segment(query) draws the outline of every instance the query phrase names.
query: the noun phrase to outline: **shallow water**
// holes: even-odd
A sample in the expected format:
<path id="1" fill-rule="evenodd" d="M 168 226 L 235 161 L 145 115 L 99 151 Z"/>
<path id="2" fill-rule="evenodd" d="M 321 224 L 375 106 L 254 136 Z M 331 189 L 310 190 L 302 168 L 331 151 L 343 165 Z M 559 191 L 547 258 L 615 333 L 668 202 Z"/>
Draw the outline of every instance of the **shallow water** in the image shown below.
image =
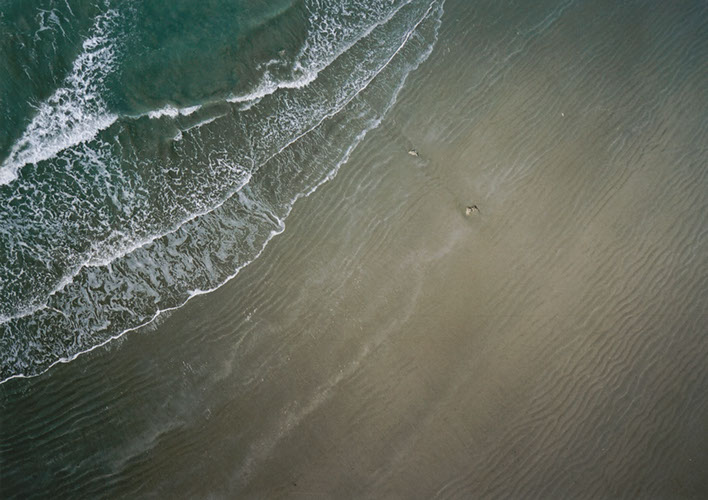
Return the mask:
<path id="1" fill-rule="evenodd" d="M 148 6 L 82 3 L 51 51 L 39 30 L 37 46 L 57 56 L 52 77 L 34 76 L 45 88 L 19 85 L 28 95 L 2 117 L 5 183 L 2 190 L 3 313 L 1 406 L 0 489 L 4 496 L 275 497 L 704 497 L 708 493 L 706 423 L 708 283 L 706 220 L 708 205 L 708 88 L 702 68 L 708 66 L 708 10 L 704 2 L 542 2 L 446 2 L 345 2 L 355 13 L 316 2 L 232 5 L 217 18 L 208 9 L 180 3 L 156 32 Z M 67 363 L 55 364 L 148 321 L 156 320 Z M 141 22 L 113 28 L 112 9 Z M 174 32 L 200 40 L 191 56 Z M 3 100 L 20 84 L 15 79 L 0 82 Z M 51 25 L 51 14 L 25 15 L 26 21 Z M 1 10 L 3 24 L 19 8 L 8 3 Z M 76 62 L 99 60 L 94 72 Z M 70 97 L 96 91 L 77 105 Z M 464 216 L 469 204 L 477 204 L 480 213 Z"/>

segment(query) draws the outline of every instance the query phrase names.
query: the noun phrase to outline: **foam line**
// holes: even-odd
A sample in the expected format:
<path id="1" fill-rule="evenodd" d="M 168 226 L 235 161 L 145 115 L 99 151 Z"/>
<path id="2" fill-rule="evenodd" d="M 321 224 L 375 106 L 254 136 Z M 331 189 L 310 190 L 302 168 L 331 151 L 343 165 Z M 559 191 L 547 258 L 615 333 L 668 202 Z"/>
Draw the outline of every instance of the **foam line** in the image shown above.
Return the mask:
<path id="1" fill-rule="evenodd" d="M 0 324 L 27 316 L 46 308 L 47 300 L 73 282 L 74 278 L 86 267 L 96 267 L 107 266 L 116 260 L 125 256 L 145 246 L 162 237 L 175 232 L 188 223 L 197 218 L 208 214 L 219 208 L 248 184 L 252 175 L 257 171 L 258 167 L 249 173 L 245 180 L 229 193 L 219 202 L 205 210 L 197 212 L 179 221 L 166 231 L 160 231 L 149 237 L 127 245 L 113 253 L 103 257 L 91 256 L 78 265 L 69 273 L 62 278 L 57 287 L 53 288 L 42 304 L 27 306 L 17 313 L 12 315 L 0 316 Z M 389 58 L 373 73 L 359 83 L 360 88 L 331 111 L 323 115 L 319 121 L 289 141 L 275 152 L 263 160 L 260 165 L 265 164 L 318 127 L 326 120 L 330 119 L 340 112 L 369 85 L 371 81 L 382 72 L 405 45 L 412 34 L 431 11 L 434 4 L 430 4 L 427 10 L 414 26 L 407 32 L 399 46 Z M 200 106 L 195 106 L 187 108 L 177 108 L 168 106 L 156 112 L 151 118 L 192 114 L 198 110 Z M 338 55 L 322 67 L 326 67 L 342 54 Z M 365 31 L 367 37 L 373 31 L 374 27 Z M 393 18 L 393 13 L 386 22 Z M 381 21 L 375 26 L 382 26 Z M 358 41 L 363 38 L 359 36 Z"/>
<path id="2" fill-rule="evenodd" d="M 18 378 L 33 378 L 46 372 L 56 365 L 69 363 L 79 357 L 122 337 L 126 334 L 144 327 L 152 323 L 164 313 L 172 312 L 182 307 L 195 297 L 207 294 L 217 290 L 235 278 L 242 269 L 259 258 L 271 240 L 285 230 L 284 220 L 288 217 L 298 199 L 308 196 L 314 192 L 323 184 L 334 178 L 342 165 L 348 161 L 352 153 L 370 131 L 378 127 L 387 113 L 394 105 L 401 90 L 404 86 L 409 74 L 428 58 L 437 39 L 437 28 L 436 35 L 428 49 L 417 59 L 416 63 L 403 77 L 400 83 L 395 90 L 391 100 L 378 119 L 373 120 L 364 130 L 357 135 L 354 141 L 347 149 L 341 159 L 328 174 L 313 187 L 295 195 L 290 202 L 284 217 L 278 220 L 280 225 L 278 229 L 271 231 L 259 251 L 249 260 L 238 266 L 235 271 L 212 288 L 206 290 L 196 289 L 190 291 L 188 297 L 178 305 L 163 309 L 158 309 L 151 317 L 139 324 L 125 329 L 118 333 L 87 349 L 75 353 L 70 356 L 60 358 L 50 364 L 38 373 L 30 375 L 20 374 L 14 374 L 0 381 L 0 385 L 10 380 Z M 329 115 L 330 118 L 339 112 L 368 86 L 374 78 L 384 70 L 402 49 L 415 31 L 428 16 L 436 2 L 432 2 L 424 14 L 404 38 L 402 43 L 371 78 L 366 81 L 364 86 L 333 113 Z M 444 0 L 439 3 L 441 12 Z M 316 128 L 312 127 L 308 132 Z M 324 119 L 317 124 L 322 123 Z"/>
<path id="3" fill-rule="evenodd" d="M 51 97 L 38 106 L 36 115 L 21 137 L 13 146 L 8 157 L 0 166 L 0 185 L 7 184 L 17 179 L 19 170 L 24 166 L 52 158 L 61 151 L 92 140 L 103 130 L 107 129 L 121 117 L 109 111 L 101 95 L 104 77 L 114 69 L 116 52 L 108 33 L 118 15 L 117 11 L 109 10 L 98 18 L 94 28 L 96 34 L 84 41 L 82 53 L 74 63 L 71 73 L 64 83 Z M 226 102 L 251 104 L 281 89 L 296 89 L 305 87 L 315 80 L 321 71 L 378 27 L 384 25 L 404 6 L 410 4 L 412 0 L 407 0 L 392 10 L 378 22 L 374 23 L 335 52 L 333 57 L 315 60 L 314 67 L 306 69 L 302 62 L 296 62 L 294 69 L 305 71 L 305 75 L 291 80 L 275 81 L 267 70 L 256 90 L 241 95 L 226 97 Z M 170 105 L 138 115 L 137 119 L 146 115 L 151 119 L 191 115 L 208 102 L 180 108 Z M 299 54 L 301 58 L 305 56 L 304 47 Z"/>
<path id="4" fill-rule="evenodd" d="M 178 108 L 171 105 L 166 105 L 166 106 L 158 110 L 148 112 L 147 116 L 152 119 L 158 119 L 164 116 L 175 118 L 178 116 L 187 116 L 192 114 L 198 110 L 203 106 L 199 105 L 196 105 L 182 108 Z"/>
<path id="5" fill-rule="evenodd" d="M 116 260 L 132 253 L 146 246 L 163 237 L 176 232 L 184 225 L 202 216 L 209 214 L 221 206 L 250 182 L 252 174 L 248 172 L 241 183 L 237 186 L 233 192 L 215 205 L 206 210 L 195 212 L 188 217 L 180 221 L 167 230 L 137 241 L 131 242 L 110 255 L 103 257 L 92 256 L 78 265 L 69 273 L 62 278 L 56 287 L 52 289 L 45 299 L 45 302 L 39 305 L 26 307 L 16 314 L 8 315 L 0 315 L 0 325 L 9 321 L 28 316 L 42 310 L 47 309 L 47 300 L 54 295 L 62 291 L 66 286 L 70 285 L 82 270 L 87 267 L 103 267 L 108 266 Z"/>
<path id="6" fill-rule="evenodd" d="M 110 8 L 107 12 L 98 16 L 93 28 L 94 35 L 83 41 L 81 54 L 74 61 L 71 71 L 60 88 L 45 101 L 38 105 L 36 114 L 20 138 L 13 145 L 8 156 L 0 167 L 0 185 L 7 184 L 17 179 L 19 170 L 24 166 L 51 158 L 64 149 L 92 140 L 101 131 L 111 126 L 119 117 L 109 111 L 101 95 L 104 77 L 113 69 L 115 64 L 116 48 L 111 39 L 110 32 L 119 14 Z"/>
<path id="7" fill-rule="evenodd" d="M 252 101 L 257 101 L 265 97 L 274 93 L 280 89 L 299 89 L 305 87 L 314 81 L 320 73 L 350 49 L 357 43 L 367 37 L 377 28 L 386 24 L 405 6 L 411 3 L 413 0 L 407 0 L 391 11 L 379 21 L 372 24 L 366 29 L 347 43 L 342 45 L 339 50 L 332 52 L 333 56 L 317 60 L 317 63 L 311 68 L 306 68 L 300 60 L 295 63 L 294 69 L 304 71 L 304 75 L 298 78 L 278 82 L 272 79 L 270 73 L 266 71 L 261 82 L 253 91 L 241 95 L 228 97 L 226 101 L 233 103 L 248 103 Z M 302 48 L 297 57 L 301 59 L 305 56 L 306 48 Z"/>

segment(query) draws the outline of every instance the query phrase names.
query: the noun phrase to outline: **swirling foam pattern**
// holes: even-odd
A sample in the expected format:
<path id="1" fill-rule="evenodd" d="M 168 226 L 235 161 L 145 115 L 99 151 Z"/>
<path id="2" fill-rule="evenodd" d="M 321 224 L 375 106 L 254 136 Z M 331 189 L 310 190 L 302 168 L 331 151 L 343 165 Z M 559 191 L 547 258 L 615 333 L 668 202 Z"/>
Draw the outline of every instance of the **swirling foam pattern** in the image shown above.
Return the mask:
<path id="1" fill-rule="evenodd" d="M 196 56 L 178 52 L 184 48 L 171 31 L 150 39 L 142 5 L 101 3 L 72 64 L 59 86 L 36 104 L 24 130 L 8 148 L 0 170 L 0 317 L 0 379 L 35 375 L 150 322 L 163 312 L 182 306 L 192 296 L 216 289 L 260 254 L 270 238 L 284 230 L 284 222 L 297 198 L 308 194 L 334 174 L 368 130 L 375 127 L 392 104 L 408 73 L 429 54 L 442 10 L 442 1 L 344 1 L 334 4 L 314 0 L 263 7 L 246 22 L 234 11 L 233 33 L 217 24 L 211 43 L 196 41 Z M 242 42 L 272 33 L 275 24 L 284 35 L 257 49 Z M 220 67 L 212 73 L 200 71 L 197 55 Z M 186 30 L 187 34 L 204 35 L 199 17 Z M 164 95 L 159 95 L 154 78 L 165 78 Z M 169 68 L 154 69 L 161 56 L 170 62 Z M 184 82 L 174 84 L 175 71 Z M 161 47 L 161 55 L 150 49 L 153 45 Z M 223 59 L 213 61 L 215 50 Z"/>

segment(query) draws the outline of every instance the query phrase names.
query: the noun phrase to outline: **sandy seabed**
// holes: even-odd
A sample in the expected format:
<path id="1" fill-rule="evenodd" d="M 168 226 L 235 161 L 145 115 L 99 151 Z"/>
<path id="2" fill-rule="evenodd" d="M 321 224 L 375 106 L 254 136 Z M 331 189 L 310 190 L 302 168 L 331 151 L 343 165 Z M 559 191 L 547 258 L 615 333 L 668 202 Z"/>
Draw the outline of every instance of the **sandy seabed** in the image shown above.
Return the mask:
<path id="1" fill-rule="evenodd" d="M 283 234 L 274 239 L 261 256 L 225 287 L 191 302 L 152 331 L 140 332 L 34 379 L 15 380 L 1 386 L 3 452 L 23 474 L 0 480 L 0 489 L 13 494 L 36 483 L 62 496 L 420 498 L 615 498 L 619 497 L 704 498 L 708 495 L 708 336 L 708 225 L 708 88 L 702 68 L 708 67 L 708 10 L 703 2 L 542 2 L 528 11 L 491 2 L 447 1 L 439 40 L 429 60 L 411 76 L 393 111 L 365 140 L 333 181 L 296 205 Z M 474 203 L 480 210 L 467 216 L 464 208 Z"/>

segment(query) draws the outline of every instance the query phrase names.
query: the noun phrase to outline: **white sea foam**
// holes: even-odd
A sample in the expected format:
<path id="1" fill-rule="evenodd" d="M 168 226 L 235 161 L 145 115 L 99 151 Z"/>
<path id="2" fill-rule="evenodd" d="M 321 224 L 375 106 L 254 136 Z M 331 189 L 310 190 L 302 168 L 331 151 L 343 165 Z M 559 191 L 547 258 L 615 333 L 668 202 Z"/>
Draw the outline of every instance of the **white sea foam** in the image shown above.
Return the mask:
<path id="1" fill-rule="evenodd" d="M 327 27 L 325 37 L 319 31 L 321 26 L 312 27 L 309 31 L 305 44 L 298 54 L 292 66 L 294 75 L 291 79 L 277 80 L 267 68 L 285 62 L 278 59 L 270 60 L 260 66 L 266 69 L 260 81 L 253 90 L 242 94 L 228 96 L 225 100 L 231 103 L 243 103 L 251 105 L 281 89 L 297 89 L 304 88 L 315 80 L 321 71 L 327 68 L 330 64 L 364 38 L 368 36 L 377 28 L 389 22 L 398 11 L 406 5 L 410 4 L 414 0 L 407 0 L 387 11 L 381 13 L 376 22 L 365 25 L 364 29 L 360 26 L 353 27 L 347 30 L 336 29 L 335 12 L 326 18 L 318 17 Z M 191 114 L 200 109 L 201 105 L 179 108 L 167 104 L 164 108 L 148 112 L 147 116 L 153 120 L 165 116 L 175 118 L 180 115 L 185 116 Z M 308 7 L 313 10 L 318 3 Z"/>
<path id="2" fill-rule="evenodd" d="M 19 171 L 24 165 L 35 163 L 52 157 L 63 150 L 94 138 L 99 132 L 114 123 L 117 118 L 115 114 L 109 112 L 101 94 L 105 77 L 114 67 L 116 51 L 111 35 L 111 30 L 118 15 L 113 9 L 97 17 L 92 31 L 92 35 L 83 42 L 82 51 L 73 64 L 71 71 L 60 88 L 46 100 L 36 106 L 36 114 L 22 135 L 11 148 L 9 155 L 0 167 L 0 184 L 6 184 L 16 179 Z"/>
<path id="3" fill-rule="evenodd" d="M 40 33 L 47 30 L 52 31 L 60 30 L 64 36 L 66 35 L 60 19 L 55 9 L 48 10 L 41 9 L 40 8 L 36 17 L 39 23 L 39 27 L 35 33 L 34 40 L 38 41 L 41 37 Z"/>
<path id="4" fill-rule="evenodd" d="M 105 77 L 114 69 L 116 52 L 110 29 L 119 14 L 112 9 L 97 18 L 91 37 L 84 41 L 83 48 L 63 86 L 49 98 L 37 106 L 37 113 L 21 137 L 13 146 L 8 157 L 0 166 L 0 185 L 9 183 L 16 179 L 22 166 L 51 158 L 64 149 L 92 140 L 101 131 L 111 126 L 119 117 L 109 111 L 101 94 Z M 233 95 L 227 98 L 227 102 L 252 104 L 280 89 L 296 89 L 305 87 L 317 78 L 320 72 L 359 41 L 367 36 L 376 28 L 386 23 L 404 6 L 413 0 L 407 0 L 383 12 L 370 11 L 366 15 L 379 14 L 376 21 L 365 25 L 364 29 L 357 25 L 350 27 L 343 26 L 336 21 L 337 11 L 327 16 L 318 16 L 319 25 L 310 29 L 308 37 L 293 66 L 294 78 L 277 81 L 267 69 L 259 84 L 251 91 L 241 95 Z M 199 110 L 203 106 L 197 105 L 180 108 L 168 104 L 163 108 L 145 113 L 150 118 L 186 116 Z M 311 10 L 321 7 L 318 0 L 308 5 Z"/>
<path id="5" fill-rule="evenodd" d="M 119 246 L 113 248 L 108 252 L 93 253 L 85 260 L 72 268 L 70 272 L 64 275 L 59 281 L 56 286 L 51 289 L 43 302 L 26 305 L 13 314 L 7 315 L 0 314 L 0 325 L 9 321 L 32 315 L 37 312 L 48 308 L 48 300 L 74 282 L 74 280 L 84 268 L 95 267 L 109 267 L 115 261 L 151 244 L 155 241 L 176 232 L 186 224 L 212 212 L 222 206 L 235 193 L 241 190 L 251 179 L 251 173 L 246 173 L 233 192 L 229 194 L 213 206 L 207 209 L 195 212 L 162 231 L 141 239 L 133 240 L 127 240 Z"/>
<path id="6" fill-rule="evenodd" d="M 271 239 L 285 230 L 284 226 L 277 231 L 271 231 L 260 251 L 250 260 L 241 265 L 229 276 L 213 288 L 206 290 L 202 290 L 198 289 L 191 291 L 186 299 L 178 305 L 163 309 L 159 309 L 149 318 L 145 321 L 135 326 L 126 329 L 117 334 L 110 337 L 95 345 L 66 357 L 62 357 L 53 362 L 37 374 L 25 375 L 27 374 L 14 374 L 0 381 L 0 385 L 10 380 L 18 378 L 31 378 L 42 374 L 59 364 L 66 364 L 76 359 L 80 356 L 91 352 L 109 343 L 122 337 L 126 334 L 140 329 L 151 324 L 162 315 L 179 309 L 195 297 L 215 291 L 236 277 L 240 272 L 244 268 L 259 257 Z"/>
<path id="7" fill-rule="evenodd" d="M 223 203 L 228 196 L 215 205 L 193 214 L 177 222 L 168 229 L 157 231 L 152 234 L 135 239 L 128 234 L 119 235 L 110 247 L 104 246 L 81 257 L 81 261 L 67 269 L 68 273 L 61 277 L 44 298 L 32 301 L 18 307 L 14 313 L 0 317 L 0 324 L 15 319 L 30 315 L 34 312 L 46 308 L 47 300 L 64 289 L 84 268 L 91 267 L 109 266 L 112 262 L 129 254 L 178 229 L 184 224 L 217 208 Z M 96 59 L 99 55 L 108 53 L 113 58 L 112 48 L 101 48 L 101 41 L 94 37 L 84 43 L 86 50 L 77 60 L 72 78 L 77 75 L 82 77 L 86 88 L 90 88 L 91 81 L 85 77 L 87 72 L 79 69 L 88 66 L 84 60 Z M 190 115 L 201 109 L 200 105 L 179 108 L 169 105 L 146 114 L 152 119 L 158 119 L 164 116 L 173 117 Z M 281 82 L 279 87 L 294 88 L 304 87 L 316 78 L 316 73 L 310 73 L 308 77 L 289 82 Z M 325 112 L 316 124 L 304 130 L 278 150 L 279 153 L 329 117 L 333 115 Z M 360 31 L 356 40 L 363 38 L 373 31 L 375 27 L 387 22 L 399 9 L 394 9 L 387 17 Z M 267 81 L 268 90 L 241 100 L 246 101 L 265 95 L 279 86 L 276 82 Z M 175 139 L 180 140 L 183 132 L 210 122 L 216 118 L 208 118 L 180 132 Z M 337 99 L 333 113 L 337 113 L 351 98 L 343 102 Z M 340 54 L 336 54 L 327 61 L 319 61 L 318 66 L 323 69 Z M 367 86 L 366 78 L 350 87 Z M 347 50 L 354 42 L 350 40 L 348 44 L 342 48 L 340 52 Z M 68 88 L 63 88 L 57 94 L 66 93 Z M 248 183 L 247 177 L 239 188 Z M 268 156 L 262 163 L 269 161 L 272 156 Z M 87 50 L 93 47 L 98 47 L 97 51 Z M 87 127 L 86 132 L 96 128 Z M 312 116 L 312 113 L 306 112 L 305 115 Z M 44 117 L 52 115 L 46 112 Z M 81 85 L 74 85 L 74 90 Z M 320 115 L 320 111 L 314 114 Z"/>
<path id="8" fill-rule="evenodd" d="M 88 267 L 106 266 L 115 260 L 149 244 L 159 238 L 175 231 L 185 224 L 218 208 L 228 196 L 206 210 L 198 211 L 174 224 L 169 229 L 155 232 L 151 235 L 134 240 L 127 235 L 118 238 L 119 242 L 117 246 L 109 248 L 104 248 L 98 252 L 90 252 L 78 266 L 62 277 L 43 302 L 25 306 L 11 316 L 0 317 L 0 323 L 28 315 L 36 311 L 44 308 L 48 298 L 64 289 L 83 268 Z M 346 86 L 355 92 L 342 100 L 335 99 L 334 107 L 328 112 L 323 113 L 315 112 L 321 118 L 293 137 L 267 157 L 261 159 L 261 163 L 265 163 L 307 134 L 326 120 L 339 112 L 383 69 L 398 51 L 398 49 L 379 70 Z M 147 114 L 152 118 L 159 118 L 163 116 L 175 117 L 179 115 L 188 116 L 201 108 L 197 105 L 184 108 L 169 106 Z M 293 82 L 283 82 L 281 87 L 301 88 L 314 79 L 314 75 L 310 78 Z M 360 34 L 359 39 L 371 33 L 374 28 L 370 26 Z M 187 129 L 198 127 L 210 122 L 216 118 L 209 118 Z M 248 183 L 250 174 L 237 189 Z M 388 21 L 384 20 L 374 24 L 378 26 Z M 411 33 L 401 42 L 403 46 Z M 312 116 L 313 112 L 305 112 L 305 115 Z M 175 139 L 181 139 L 181 130 L 179 136 Z M 324 68 L 326 63 L 319 63 Z"/>
<path id="9" fill-rule="evenodd" d="M 251 180 L 252 173 L 249 173 L 234 191 L 217 203 L 207 209 L 198 211 L 179 221 L 167 229 L 137 240 L 127 240 L 119 246 L 100 253 L 91 255 L 70 274 L 64 277 L 58 287 L 52 290 L 51 295 L 58 293 L 68 284 L 72 283 L 74 278 L 83 268 L 109 266 L 112 262 L 129 254 L 167 235 L 175 232 L 186 224 L 217 209 Z M 367 87 L 374 78 L 384 69 L 407 42 L 412 33 L 429 14 L 433 3 L 421 18 L 404 36 L 398 47 L 378 70 L 368 75 L 362 80 L 354 82 L 353 87 L 358 89 L 348 97 L 338 102 L 333 109 L 324 114 L 313 124 L 289 140 L 274 153 L 263 159 L 261 163 L 266 163 L 327 120 L 337 114 Z M 334 60 L 360 40 L 371 34 L 375 28 L 387 23 L 401 8 L 403 4 L 392 11 L 383 19 L 373 24 L 362 31 L 328 61 L 319 61 L 318 72 L 312 72 L 301 80 L 278 82 L 268 80 L 266 84 L 267 89 L 234 99 L 232 102 L 246 102 L 259 99 L 280 88 L 296 89 L 305 87 L 317 77 L 317 73 L 329 65 Z M 201 105 L 179 108 L 169 105 L 146 114 L 153 120 L 166 116 L 173 118 L 179 116 L 188 116 L 201 109 Z M 182 132 L 208 124 L 219 117 L 211 117 L 179 132 L 174 140 L 181 140 Z M 45 307 L 44 304 L 33 308 L 26 308 L 19 316 L 25 316 L 37 310 Z"/>
<path id="10" fill-rule="evenodd" d="M 175 118 L 178 116 L 187 116 L 192 114 L 200 109 L 202 105 L 197 105 L 181 108 L 176 107 L 171 105 L 166 105 L 166 106 L 158 110 L 151 111 L 147 113 L 147 116 L 152 119 L 157 119 L 162 117 L 167 116 L 171 118 Z"/>
<path id="11" fill-rule="evenodd" d="M 278 219 L 278 229 L 272 231 L 255 254 L 246 261 L 241 263 L 233 273 L 220 281 L 215 286 L 205 290 L 199 289 L 194 289 L 188 293 L 188 297 L 177 305 L 157 310 L 151 317 L 147 318 L 137 326 L 133 326 L 107 338 L 99 343 L 55 361 L 40 371 L 43 373 L 58 363 L 66 363 L 75 359 L 82 354 L 93 350 L 123 336 L 127 333 L 140 328 L 155 321 L 162 313 L 175 310 L 181 307 L 195 296 L 210 292 L 219 288 L 232 279 L 247 265 L 258 257 L 271 239 L 284 230 L 284 220 L 290 212 L 296 200 L 313 192 L 322 184 L 332 178 L 343 164 L 347 161 L 352 151 L 361 141 L 369 130 L 376 127 L 380 123 L 381 117 L 370 122 L 361 133 L 357 135 L 340 160 L 327 174 L 312 186 L 295 195 L 287 204 L 285 216 Z M 425 13 L 418 21 L 401 39 L 400 44 L 374 73 L 360 81 L 356 85 L 357 89 L 353 94 L 342 100 L 337 99 L 338 105 L 314 124 L 280 149 L 279 153 L 318 126 L 326 119 L 332 117 L 341 111 L 344 107 L 369 86 L 372 80 L 386 68 L 407 43 L 412 35 L 419 26 L 429 15 L 434 5 L 443 5 L 433 2 Z M 159 236 L 147 239 L 135 244 L 129 244 L 116 253 L 111 252 L 106 261 L 95 255 L 81 266 L 110 266 L 111 262 L 120 256 L 124 256 L 156 240 Z M 384 114 L 395 102 L 398 93 L 403 86 L 409 72 L 429 56 L 432 44 L 412 66 L 408 67 L 400 84 L 396 86 L 393 97 L 383 111 Z M 233 192 L 215 207 L 211 207 L 202 213 L 189 218 L 191 220 L 214 211 L 241 189 L 239 188 Z M 36 375 L 17 374 L 0 381 L 0 384 L 13 378 L 23 378 Z M 178 231 L 187 221 L 183 221 L 167 233 Z M 63 289 L 70 280 L 61 284 Z M 241 187 L 247 184 L 247 179 Z"/>
<path id="12" fill-rule="evenodd" d="M 265 97 L 274 93 L 280 89 L 299 89 L 305 87 L 317 79 L 318 75 L 333 62 L 357 43 L 369 35 L 377 28 L 389 22 L 398 11 L 404 6 L 410 4 L 412 0 L 407 0 L 389 11 L 381 13 L 377 21 L 370 24 L 363 29 L 350 29 L 346 37 L 341 31 L 330 28 L 325 30 L 327 36 L 323 36 L 319 30 L 321 26 L 309 29 L 308 36 L 293 65 L 294 78 L 283 80 L 276 80 L 267 69 L 259 84 L 251 91 L 244 94 L 230 96 L 226 100 L 232 103 L 248 103 L 259 101 Z M 327 26 L 334 26 L 339 25 L 333 19 L 334 13 L 326 18 L 316 17 Z M 312 10 L 317 6 L 318 1 L 308 7 Z"/>

